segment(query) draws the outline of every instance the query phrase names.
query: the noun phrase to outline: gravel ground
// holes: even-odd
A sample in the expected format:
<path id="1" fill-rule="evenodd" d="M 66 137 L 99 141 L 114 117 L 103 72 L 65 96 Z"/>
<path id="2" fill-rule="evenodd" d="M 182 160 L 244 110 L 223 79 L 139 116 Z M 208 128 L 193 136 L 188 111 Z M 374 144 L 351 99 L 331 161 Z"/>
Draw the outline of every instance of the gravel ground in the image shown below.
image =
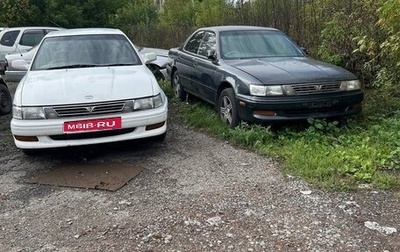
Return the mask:
<path id="1" fill-rule="evenodd" d="M 273 161 L 188 128 L 171 110 L 167 140 L 162 143 L 139 141 L 122 144 L 54 151 L 31 157 L 26 156 L 14 147 L 9 128 L 10 116 L 0 116 L 0 251 L 208 251 L 370 251 L 393 252 L 400 251 L 400 196 L 399 192 L 378 191 L 367 189 L 356 192 L 330 192 L 314 189 L 299 179 L 289 176 L 283 176 L 279 169 L 279 165 Z M 138 165 L 144 168 L 140 174 L 123 187 L 115 192 L 39 185 L 27 183 L 32 176 L 51 170 L 58 164 L 65 162 L 100 162 L 111 163 L 115 161 Z"/>

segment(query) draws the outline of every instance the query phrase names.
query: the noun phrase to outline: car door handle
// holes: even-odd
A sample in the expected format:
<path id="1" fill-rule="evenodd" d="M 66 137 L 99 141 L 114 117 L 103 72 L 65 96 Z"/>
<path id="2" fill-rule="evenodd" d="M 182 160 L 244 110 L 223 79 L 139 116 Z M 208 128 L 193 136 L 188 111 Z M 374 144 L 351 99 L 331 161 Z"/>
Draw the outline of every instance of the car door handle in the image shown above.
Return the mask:
<path id="1" fill-rule="evenodd" d="M 193 67 L 197 67 L 198 63 L 198 60 L 194 58 L 192 60 L 193 64 L 192 62 Z"/>

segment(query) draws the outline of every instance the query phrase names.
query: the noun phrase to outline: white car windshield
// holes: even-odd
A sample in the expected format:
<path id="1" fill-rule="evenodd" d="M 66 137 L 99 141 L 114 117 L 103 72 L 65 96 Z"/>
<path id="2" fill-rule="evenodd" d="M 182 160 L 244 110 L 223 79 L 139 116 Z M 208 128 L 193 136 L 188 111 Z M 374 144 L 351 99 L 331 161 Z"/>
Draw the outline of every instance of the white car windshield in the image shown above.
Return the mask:
<path id="1" fill-rule="evenodd" d="M 229 31 L 221 32 L 220 41 L 222 58 L 227 59 L 257 58 L 274 57 L 303 57 L 305 56 L 301 49 L 290 39 L 281 32 L 255 30 L 257 31 Z"/>
<path id="2" fill-rule="evenodd" d="M 69 68 L 94 67 L 107 66 L 138 65 L 142 63 L 131 44 L 125 36 L 113 34 L 97 34 L 95 35 L 81 35 L 71 36 L 49 37 L 44 40 L 39 49 L 32 65 L 31 70 L 45 70 Z"/>

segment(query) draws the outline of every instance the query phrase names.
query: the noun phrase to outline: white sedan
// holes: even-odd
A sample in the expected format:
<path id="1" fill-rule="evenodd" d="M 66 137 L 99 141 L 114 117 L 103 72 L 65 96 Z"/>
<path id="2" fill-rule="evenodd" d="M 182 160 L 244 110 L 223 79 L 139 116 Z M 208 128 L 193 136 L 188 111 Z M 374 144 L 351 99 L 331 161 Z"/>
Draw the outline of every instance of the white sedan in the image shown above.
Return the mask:
<path id="1" fill-rule="evenodd" d="M 138 53 L 126 35 L 119 30 L 113 29 L 94 28 L 90 29 L 76 29 L 66 30 L 49 33 L 42 41 L 30 65 L 24 60 L 18 60 L 13 63 L 18 67 L 26 67 L 28 71 L 17 87 L 14 97 L 13 106 L 13 117 L 11 123 L 11 129 L 16 146 L 28 154 L 37 149 L 96 144 L 146 138 L 164 139 L 166 134 L 168 105 L 166 96 L 152 73 L 145 65 L 156 59 L 156 53 L 146 53 L 143 57 L 139 57 Z"/>

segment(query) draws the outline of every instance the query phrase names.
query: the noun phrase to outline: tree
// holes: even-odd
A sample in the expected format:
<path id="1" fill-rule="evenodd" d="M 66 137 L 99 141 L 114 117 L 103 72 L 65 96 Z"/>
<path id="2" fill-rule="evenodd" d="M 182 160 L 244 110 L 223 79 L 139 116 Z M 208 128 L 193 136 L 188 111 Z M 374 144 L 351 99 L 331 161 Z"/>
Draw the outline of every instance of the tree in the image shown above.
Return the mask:
<path id="1" fill-rule="evenodd" d="M 0 0 L 0 8 L 1 12 L 0 19 L 0 26 L 6 26 L 10 27 L 15 26 L 29 25 L 30 21 L 32 18 L 35 8 L 30 4 L 29 0 Z"/>
<path id="2" fill-rule="evenodd" d="M 205 0 L 197 3 L 195 23 L 196 27 L 208 26 L 221 25 L 229 23 L 228 17 L 232 16 L 233 10 L 233 6 L 228 4 L 225 0 Z"/>
<path id="3" fill-rule="evenodd" d="M 400 0 L 388 0 L 378 9 L 379 17 L 378 25 L 385 31 L 387 35 L 384 41 L 380 45 L 381 50 L 382 48 L 383 59 L 385 63 L 385 66 L 380 73 L 380 77 L 384 77 L 383 81 L 387 81 L 393 84 L 399 83 L 400 79 L 400 12 L 399 14 L 400 6 Z M 381 75 L 385 74 L 385 76 Z"/>
<path id="4" fill-rule="evenodd" d="M 109 26 L 111 13 L 115 13 L 120 6 L 121 2 L 120 1 L 106 0 L 45 0 L 44 15 L 50 23 L 66 28 L 89 27 L 102 27 Z"/>

